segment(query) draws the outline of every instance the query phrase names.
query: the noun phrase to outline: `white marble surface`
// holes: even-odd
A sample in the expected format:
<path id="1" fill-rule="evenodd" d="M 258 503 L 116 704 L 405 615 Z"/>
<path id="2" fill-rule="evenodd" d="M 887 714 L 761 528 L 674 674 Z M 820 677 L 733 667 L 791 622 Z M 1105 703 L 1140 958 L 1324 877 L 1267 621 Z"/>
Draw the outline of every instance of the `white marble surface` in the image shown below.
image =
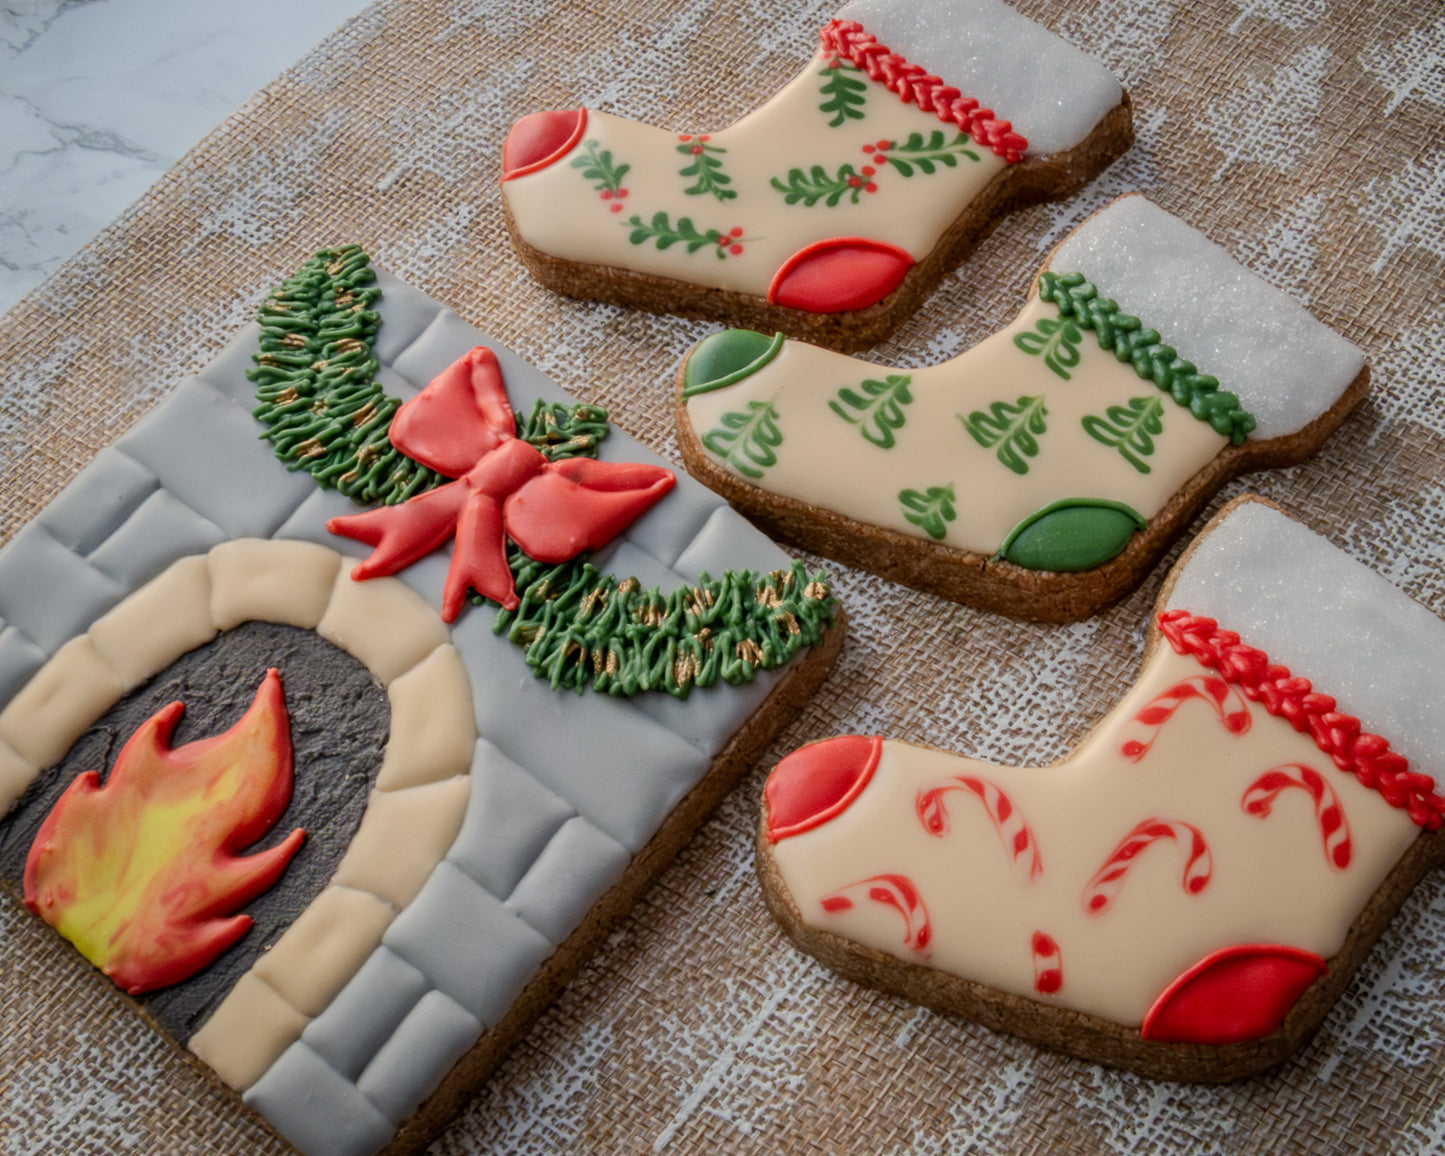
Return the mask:
<path id="1" fill-rule="evenodd" d="M 140 195 L 180 157 L 256 91 L 367 4 L 368 0 L 252 0 L 240 4 L 209 0 L 0 0 L 0 314 L 7 310 Z"/>

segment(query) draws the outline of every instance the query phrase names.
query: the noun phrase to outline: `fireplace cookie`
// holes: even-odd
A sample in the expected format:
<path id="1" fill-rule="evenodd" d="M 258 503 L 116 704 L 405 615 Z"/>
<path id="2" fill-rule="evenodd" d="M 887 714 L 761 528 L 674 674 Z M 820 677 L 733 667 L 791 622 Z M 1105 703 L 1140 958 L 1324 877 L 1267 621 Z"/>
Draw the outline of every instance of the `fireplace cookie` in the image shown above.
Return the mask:
<path id="1" fill-rule="evenodd" d="M 771 532 L 808 549 L 966 604 L 1026 619 L 1065 622 L 1087 617 L 1133 590 L 1215 491 L 1239 473 L 1296 463 L 1317 451 L 1368 389 L 1368 371 L 1360 351 L 1187 224 L 1138 195 L 1120 198 L 1084 222 L 1052 252 L 1020 313 L 1008 326 L 948 362 L 915 370 L 894 369 L 751 330 L 723 330 L 694 347 L 678 370 L 677 438 L 688 469 Z"/>
<path id="2" fill-rule="evenodd" d="M 768 906 L 797 945 L 848 977 L 1087 1059 L 1169 1079 L 1221 1082 L 1279 1063 L 1309 1040 L 1417 881 L 1445 858 L 1439 778 L 1445 767 L 1445 721 L 1439 692 L 1445 672 L 1445 624 L 1373 572 L 1261 499 L 1246 497 L 1224 508 L 1176 566 L 1157 604 L 1138 681 L 1067 759 L 1048 767 L 1014 768 L 876 737 L 844 736 L 805 746 L 778 763 L 767 783 L 756 855 Z"/>
<path id="3" fill-rule="evenodd" d="M 788 333 L 835 349 L 863 349 L 883 339 L 1010 211 L 1076 192 L 1131 145 L 1129 98 L 1103 66 L 998 0 L 854 0 L 822 29 L 819 48 L 800 74 L 754 113 L 720 131 L 672 133 L 589 108 L 533 113 L 514 125 L 504 145 L 502 187 L 512 240 L 524 264 L 545 287 L 571 296 Z"/>
<path id="4" fill-rule="evenodd" d="M 321 253 L 266 300 L 257 325 L 96 460 L 0 552 L 0 879 L 138 1002 L 143 1012 L 307 1156 L 363 1156 L 419 1151 L 501 1058 L 824 677 L 841 644 L 843 621 L 822 574 L 808 573 L 701 486 L 684 477 L 437 303 L 372 268 L 355 247 Z"/>

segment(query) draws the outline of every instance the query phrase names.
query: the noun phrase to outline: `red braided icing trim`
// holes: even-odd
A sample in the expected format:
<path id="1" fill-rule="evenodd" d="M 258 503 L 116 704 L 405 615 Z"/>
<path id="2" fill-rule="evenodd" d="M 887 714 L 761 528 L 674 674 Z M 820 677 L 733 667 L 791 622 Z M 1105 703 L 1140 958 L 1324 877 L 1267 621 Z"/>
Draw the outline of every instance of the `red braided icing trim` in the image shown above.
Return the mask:
<path id="1" fill-rule="evenodd" d="M 1261 704 L 1271 716 L 1283 718 L 1301 733 L 1308 731 L 1318 747 L 1342 770 L 1353 773 L 1362 784 L 1377 791 L 1392 806 L 1406 810 L 1416 824 L 1432 832 L 1441 828 L 1445 798 L 1436 793 L 1432 776 L 1410 771 L 1406 757 L 1390 749 L 1388 740 L 1362 730 L 1359 719 L 1336 710 L 1336 699 L 1314 691 L 1309 679 L 1293 676 L 1287 667 L 1270 663 L 1265 652 L 1242 643 L 1237 633 L 1221 629 L 1213 619 L 1195 616 L 1184 610 L 1168 610 L 1158 616 L 1160 630 L 1178 654 L 1192 657 L 1239 687 L 1247 698 Z"/>
<path id="2" fill-rule="evenodd" d="M 963 96 L 959 91 L 882 45 L 857 22 L 834 19 L 821 30 L 820 39 L 825 50 L 850 61 L 897 95 L 906 103 L 915 102 L 922 111 L 934 112 L 942 121 L 953 124 L 971 135 L 975 142 L 1014 164 L 1020 161 L 1029 142 L 1013 130 L 1010 122 L 996 118 L 992 110 L 980 107 L 977 99 Z"/>

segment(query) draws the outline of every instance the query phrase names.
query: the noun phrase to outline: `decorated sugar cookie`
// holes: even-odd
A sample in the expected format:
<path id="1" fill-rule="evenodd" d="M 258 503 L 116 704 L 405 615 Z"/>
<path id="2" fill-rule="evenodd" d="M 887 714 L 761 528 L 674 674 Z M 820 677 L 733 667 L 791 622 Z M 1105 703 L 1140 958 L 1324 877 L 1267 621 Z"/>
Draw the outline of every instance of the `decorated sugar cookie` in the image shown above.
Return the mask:
<path id="1" fill-rule="evenodd" d="M 166 1032 L 306 1156 L 370 1156 L 422 1146 L 502 1057 L 824 676 L 841 643 L 842 620 L 823 575 L 806 571 L 710 494 L 435 302 L 373 269 L 358 248 L 321 252 L 272 294 L 235 344 L 90 465 L 0 552 L 0 876 Z"/>
<path id="2" fill-rule="evenodd" d="M 1310 1037 L 1416 881 L 1444 858 L 1441 791 L 1445 624 L 1372 572 L 1260 499 L 1242 498 L 1224 509 L 1177 566 L 1162 595 L 1136 685 L 1067 759 L 1048 767 L 1007 767 L 876 737 L 842 736 L 805 746 L 780 762 L 767 781 L 759 845 L 760 874 L 769 906 L 796 943 L 847 976 L 1089 1059 L 1173 1079 L 1222 1082 L 1279 1062 Z"/>
<path id="3" fill-rule="evenodd" d="M 1014 322 L 951 361 L 915 370 L 896 369 L 753 331 L 723 331 L 697 345 L 679 369 L 678 440 L 690 470 L 771 531 L 816 551 L 961 602 L 1028 619 L 1067 621 L 1088 616 L 1134 588 L 1209 497 L 1228 479 L 1256 468 L 1292 464 L 1315 452 L 1363 395 L 1369 379 L 1361 352 L 1187 224 L 1139 196 L 1128 196 L 1092 216 L 1054 250 Z"/>
<path id="4" fill-rule="evenodd" d="M 569 295 L 784 332 L 839 349 L 863 348 L 884 338 L 989 233 L 1003 213 L 1077 190 L 1126 149 L 1133 138 L 1128 99 L 1107 69 L 998 0 L 854 0 L 821 30 L 819 48 L 801 73 L 768 102 L 729 128 L 668 132 L 590 108 L 534 113 L 515 124 L 504 146 L 502 186 L 510 231 L 521 259 L 544 286 Z"/>

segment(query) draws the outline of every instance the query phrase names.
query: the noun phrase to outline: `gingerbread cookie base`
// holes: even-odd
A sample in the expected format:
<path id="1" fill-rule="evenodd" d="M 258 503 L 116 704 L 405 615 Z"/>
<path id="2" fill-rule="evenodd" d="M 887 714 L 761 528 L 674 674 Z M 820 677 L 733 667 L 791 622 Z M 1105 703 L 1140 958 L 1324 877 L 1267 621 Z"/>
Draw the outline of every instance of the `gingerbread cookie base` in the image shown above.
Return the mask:
<path id="1" fill-rule="evenodd" d="M 776 332 L 843 352 L 863 351 L 883 341 L 915 311 L 944 278 L 966 260 L 1007 215 L 1039 203 L 1064 199 L 1078 192 L 1132 146 L 1134 137 L 1130 99 L 1127 92 L 1084 141 L 1061 154 L 1028 158 L 1004 168 L 952 223 L 930 252 L 909 269 L 896 289 L 878 302 L 863 309 L 833 313 L 810 312 L 773 303 L 763 297 L 718 289 L 621 268 L 572 262 L 545 253 L 525 241 L 504 201 L 506 222 L 514 248 L 525 267 L 542 286 L 561 295 L 652 312 L 720 322 L 769 333 Z"/>
<path id="2" fill-rule="evenodd" d="M 497 606 L 468 603 L 449 626 L 440 614 L 448 557 L 422 556 L 390 577 L 357 581 L 352 573 L 369 548 L 327 530 L 362 507 L 278 460 L 254 415 L 258 387 L 246 379 L 264 327 L 250 326 L 223 354 L 93 462 L 0 553 L 0 801 L 8 831 L 32 823 L 48 772 L 120 700 L 166 681 L 185 656 L 253 621 L 312 632 L 361 663 L 391 711 L 379 768 L 322 774 L 297 741 L 296 792 L 362 798 L 366 807 L 334 870 L 296 916 L 255 926 L 257 956 L 211 1010 L 166 1035 L 305 1156 L 357 1156 L 418 1150 L 442 1127 L 820 683 L 840 649 L 845 625 L 832 601 L 814 646 L 749 681 L 702 683 L 685 696 L 554 687 L 527 665 L 522 645 L 497 630 Z M 383 275 L 325 289 L 329 346 L 318 362 L 305 337 L 310 306 L 278 293 L 294 324 L 279 338 L 302 369 L 354 365 L 396 404 L 488 339 L 419 291 Z M 627 594 L 654 588 L 706 598 L 704 575 L 744 569 L 782 583 L 791 560 L 711 493 L 681 475 L 674 488 L 593 555 L 598 599 L 610 573 Z M 600 431 L 606 422 L 511 354 L 493 346 L 511 405 Z M 662 470 L 646 449 L 614 429 L 596 447 L 597 458 L 556 478 L 605 476 L 605 468 Z M 185 697 L 226 702 L 256 690 L 219 676 Z M 340 834 L 311 818 L 298 861 Z M 286 672 L 285 646 L 266 643 L 259 657 Z M 357 254 L 332 254 L 337 278 L 352 276 Z M 340 717 L 304 722 L 321 736 L 348 723 Z M 761 647 L 741 641 L 740 661 L 762 664 Z M 757 603 L 772 624 L 779 604 L 765 591 Z M 369 338 L 354 322 L 374 309 L 377 327 Z M 656 627 L 658 615 L 641 606 L 637 624 Z"/>
<path id="3" fill-rule="evenodd" d="M 1274 1029 L 1254 1038 L 1222 1043 L 1171 1042 L 1152 1037 L 1145 1031 L 1090 1014 L 1001 990 L 858 943 L 805 920 L 774 856 L 774 846 L 807 823 L 781 831 L 772 825 L 767 798 L 763 800 L 754 861 L 766 904 L 786 935 L 801 949 L 851 980 L 1077 1057 L 1155 1078 L 1196 1083 L 1223 1083 L 1241 1079 L 1283 1062 L 1311 1039 L 1412 890 L 1428 872 L 1445 863 L 1445 832 L 1420 822 L 1428 812 L 1421 810 L 1416 833 L 1348 926 L 1338 951 L 1322 961 L 1320 973 L 1300 993 Z M 1143 670 L 1165 642 L 1160 617 L 1178 613 L 1175 589 L 1199 546 L 1234 513 L 1252 506 L 1276 507 L 1259 497 L 1247 496 L 1230 503 L 1214 517 L 1176 564 L 1157 599 L 1140 663 Z M 1112 724 L 1112 713 L 1074 746 L 1077 753 Z M 854 803 L 853 792 L 819 817 L 826 824 Z M 1063 980 L 1039 985 L 1038 990 L 1052 994 L 1068 981 L 1067 949 L 1063 949 Z M 1338 770 L 1325 758 L 1318 760 L 1325 776 L 1352 775 L 1343 762 Z M 1212 556 L 1205 573 L 1226 563 L 1227 555 Z M 1344 716 L 1328 715 L 1338 727 L 1357 726 Z M 1342 838 L 1348 844 L 1350 828 L 1341 821 Z M 1254 998 L 1251 990 L 1242 987 L 1239 999 Z M 1266 804 L 1252 813 L 1267 816 L 1271 809 Z M 1309 732 L 1303 720 L 1294 722 L 1295 730 Z M 1320 827 L 1329 837 L 1331 829 L 1323 819 Z M 1324 709 L 1335 709 L 1331 697 Z M 1347 847 L 1342 860 L 1351 863 Z"/>
<path id="4" fill-rule="evenodd" d="M 1064 623 L 1085 619 L 1123 598 L 1140 583 L 1208 501 L 1231 479 L 1261 469 L 1291 466 L 1315 455 L 1368 391 L 1369 369 L 1363 368 L 1332 407 L 1294 434 L 1225 448 L 1164 506 L 1115 558 L 1090 571 L 1070 572 L 1032 570 L 1000 558 L 968 552 L 871 524 L 754 486 L 705 451 L 683 398 L 685 361 L 677 375 L 676 423 L 679 449 L 689 471 L 777 539 L 960 603 L 1023 620 Z"/>

